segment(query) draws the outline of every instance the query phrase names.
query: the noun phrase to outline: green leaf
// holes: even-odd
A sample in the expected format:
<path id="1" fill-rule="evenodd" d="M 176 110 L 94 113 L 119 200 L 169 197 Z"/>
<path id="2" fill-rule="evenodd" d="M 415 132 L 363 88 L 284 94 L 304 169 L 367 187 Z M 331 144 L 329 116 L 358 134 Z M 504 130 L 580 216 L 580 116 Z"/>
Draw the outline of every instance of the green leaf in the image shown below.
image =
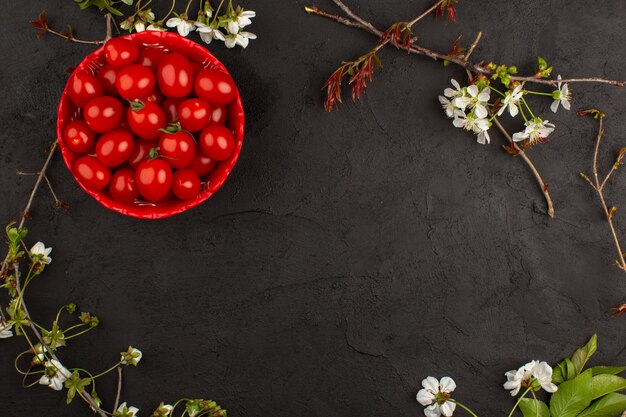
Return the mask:
<path id="1" fill-rule="evenodd" d="M 565 359 L 559 363 L 557 365 L 554 369 L 553 372 L 552 382 L 558 385 L 565 381 L 566 380 L 567 372 Z"/>
<path id="2" fill-rule="evenodd" d="M 550 412 L 548 406 L 542 401 L 534 399 L 526 398 L 522 398 L 519 407 L 524 417 L 550 417 Z"/>
<path id="3" fill-rule="evenodd" d="M 567 367 L 567 374 L 566 372 L 567 377 L 566 380 L 571 380 L 575 378 L 579 375 L 579 372 L 574 364 L 571 359 L 565 359 L 566 369 Z"/>
<path id="4" fill-rule="evenodd" d="M 540 71 L 541 71 L 545 70 L 548 66 L 547 61 L 543 58 L 539 56 L 538 59 L 538 67 Z"/>
<path id="5" fill-rule="evenodd" d="M 578 417 L 615 417 L 620 415 L 626 408 L 626 395 L 615 393 L 611 393 L 596 401 L 589 407 L 582 412 Z"/>
<path id="6" fill-rule="evenodd" d="M 132 0 L 121 0 L 123 3 L 129 6 L 132 6 L 134 1 Z"/>
<path id="7" fill-rule="evenodd" d="M 590 358 L 597 350 L 597 335 L 594 334 L 587 343 L 586 345 L 579 349 L 572 355 L 571 360 L 574 367 L 577 375 L 581 373 L 584 366 Z"/>
<path id="8" fill-rule="evenodd" d="M 626 367 L 603 366 L 602 366 L 598 366 L 594 367 L 589 368 L 592 370 L 593 376 L 595 376 L 603 374 L 615 375 L 620 373 L 626 370 Z"/>
<path id="9" fill-rule="evenodd" d="M 592 398 L 595 399 L 599 398 L 609 393 L 626 390 L 626 379 L 625 379 L 616 375 L 601 374 L 603 375 L 597 375 L 592 378 Z"/>
<path id="10" fill-rule="evenodd" d="M 588 370 L 571 380 L 566 381 L 559 385 L 558 389 L 552 396 L 550 402 L 550 412 L 553 417 L 574 417 L 590 405 L 592 398 L 592 372 Z"/>

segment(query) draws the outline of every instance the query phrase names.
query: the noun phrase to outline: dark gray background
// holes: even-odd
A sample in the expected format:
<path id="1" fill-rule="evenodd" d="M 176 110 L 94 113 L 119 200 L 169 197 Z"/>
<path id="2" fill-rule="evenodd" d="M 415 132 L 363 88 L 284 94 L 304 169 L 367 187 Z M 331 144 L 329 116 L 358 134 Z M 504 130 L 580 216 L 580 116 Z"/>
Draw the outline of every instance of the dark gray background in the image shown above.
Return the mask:
<path id="1" fill-rule="evenodd" d="M 243 3 L 259 13 L 250 30 L 260 35 L 246 51 L 209 47 L 233 71 L 247 108 L 248 131 L 240 161 L 221 191 L 203 206 L 171 219 L 155 222 L 133 220 L 106 210 L 80 190 L 57 154 L 49 174 L 58 195 L 72 206 L 68 214 L 55 210 L 45 188 L 33 208 L 28 243 L 42 240 L 54 247 L 53 262 L 28 295 L 32 314 L 41 321 L 51 319 L 58 306 L 73 300 L 101 317 L 102 327 L 60 352 L 66 363 L 98 371 L 115 362 L 130 343 L 146 354 L 138 369 L 125 369 L 124 399 L 148 415 L 161 400 L 173 402 L 181 396 L 215 398 L 235 416 L 422 416 L 414 397 L 424 376 L 453 376 L 459 384 L 455 397 L 484 415 L 506 412 L 513 404 L 501 386 L 504 372 L 534 358 L 555 362 L 598 331 L 601 350 L 594 362 L 625 363 L 625 319 L 610 319 L 608 309 L 625 300 L 626 276 L 611 264 L 616 254 L 594 193 L 576 175 L 590 168 L 596 125 L 569 112 L 548 113 L 549 100 L 535 100 L 536 108 L 558 125 L 550 143 L 529 152 L 548 183 L 556 204 L 556 220 L 546 218 L 544 202 L 527 167 L 501 150 L 502 138 L 494 132 L 492 146 L 479 146 L 470 135 L 454 128 L 438 107 L 437 97 L 453 78 L 464 79 L 461 70 L 389 49 L 380 54 L 384 65 L 364 99 L 329 115 L 322 108 L 321 84 L 343 59 L 358 57 L 376 41 L 368 35 L 304 13 L 304 1 L 267 0 Z M 42 164 L 45 146 L 54 138 L 57 101 L 68 76 L 65 71 L 93 49 L 50 37 L 38 41 L 28 23 L 44 8 L 56 28 L 70 22 L 84 38 L 101 38 L 104 24 L 97 11 L 80 12 L 69 0 L 16 2 L 6 10 L 0 30 L 2 63 L 0 73 L 1 218 L 8 222 L 21 210 L 34 178 L 16 177 L 15 170 L 36 171 Z M 524 73 L 532 72 L 538 53 L 550 60 L 563 76 L 602 76 L 624 79 L 624 2 L 460 1 L 457 25 L 427 19 L 415 29 L 425 44 L 445 51 L 460 33 L 468 43 L 479 29 L 486 34 L 474 57 L 517 65 Z M 0 342 L 0 402 L 3 416 L 44 415 L 51 417 L 90 414 L 83 404 L 64 405 L 64 397 L 44 387 L 23 390 L 11 363 L 24 342 L 13 339 Z M 615 151 L 626 144 L 624 89 L 595 85 L 574 85 L 574 108 L 599 107 L 609 114 L 602 167 L 608 167 Z M 430 1 L 349 1 L 380 27 L 418 14 Z M 625 205 L 626 178 L 621 171 L 608 189 L 612 204 Z M 99 392 L 108 405 L 112 403 L 114 377 L 103 380 Z M 330 0 L 319 0 L 318 6 L 333 10 Z"/>

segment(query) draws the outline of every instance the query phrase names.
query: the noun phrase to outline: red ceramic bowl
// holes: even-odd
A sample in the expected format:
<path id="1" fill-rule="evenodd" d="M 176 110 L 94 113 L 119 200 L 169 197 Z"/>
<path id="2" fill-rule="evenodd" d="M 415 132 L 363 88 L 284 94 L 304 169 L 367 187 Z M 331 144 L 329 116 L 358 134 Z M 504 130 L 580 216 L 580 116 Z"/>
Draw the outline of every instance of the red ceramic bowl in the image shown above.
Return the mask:
<path id="1" fill-rule="evenodd" d="M 236 163 L 242 147 L 244 132 L 244 110 L 239 92 L 237 92 L 237 98 L 230 106 L 226 125 L 233 131 L 235 140 L 235 148 L 232 155 L 226 160 L 219 163 L 215 169 L 203 182 L 202 190 L 196 199 L 186 201 L 182 201 L 175 198 L 163 203 L 136 202 L 128 204 L 123 204 L 112 199 L 108 194 L 108 186 L 103 190 L 95 192 L 88 189 L 74 176 L 81 187 L 105 207 L 128 216 L 145 219 L 158 219 L 173 216 L 197 206 L 208 199 L 221 187 Z M 151 46 L 183 54 L 191 61 L 196 62 L 205 68 L 215 68 L 228 73 L 224 65 L 202 46 L 175 33 L 152 31 L 146 31 L 123 36 L 139 46 Z M 74 162 L 80 156 L 73 152 L 64 144 L 63 133 L 66 125 L 79 116 L 79 108 L 70 100 L 67 85 L 61 97 L 58 111 L 57 134 L 59 144 L 65 163 L 72 174 Z M 74 72 L 88 71 L 95 75 L 106 62 L 102 46 L 84 59 Z"/>

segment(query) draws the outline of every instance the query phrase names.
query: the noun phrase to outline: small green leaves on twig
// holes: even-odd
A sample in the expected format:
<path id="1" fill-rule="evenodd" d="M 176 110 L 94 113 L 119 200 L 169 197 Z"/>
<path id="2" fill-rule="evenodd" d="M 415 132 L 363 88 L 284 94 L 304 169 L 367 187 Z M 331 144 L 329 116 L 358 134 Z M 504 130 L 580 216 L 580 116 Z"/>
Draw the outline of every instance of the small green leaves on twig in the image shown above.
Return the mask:
<path id="1" fill-rule="evenodd" d="M 123 16 L 123 13 L 114 6 L 117 4 L 122 3 L 129 6 L 132 6 L 134 2 L 133 0 L 74 0 L 78 5 L 83 10 L 90 7 L 97 7 L 101 11 L 105 10 L 117 16 Z"/>
<path id="2" fill-rule="evenodd" d="M 93 328 L 93 327 L 97 327 L 99 324 L 99 318 L 96 316 L 88 312 L 81 312 L 79 319 L 83 324 L 86 324 Z"/>
<path id="3" fill-rule="evenodd" d="M 491 78 L 495 80 L 499 79 L 504 86 L 508 88 L 511 82 L 511 76 L 517 74 L 517 66 L 512 66 L 508 67 L 505 65 L 497 65 L 493 63 L 489 63 L 486 67 L 493 71 Z"/>
<path id="4" fill-rule="evenodd" d="M 553 67 L 548 65 L 547 61 L 543 58 L 539 56 L 538 59 L 538 70 L 536 74 L 535 75 L 536 78 L 547 78 L 551 75 L 553 68 Z"/>
<path id="5" fill-rule="evenodd" d="M 609 210 L 608 215 L 609 219 L 612 219 L 617 212 L 617 208 L 616 206 L 612 206 Z"/>
<path id="6" fill-rule="evenodd" d="M 68 389 L 66 403 L 70 404 L 74 398 L 76 394 L 81 392 L 92 383 L 92 378 L 80 378 L 78 371 L 74 371 L 71 375 L 69 379 L 64 382 L 64 386 Z"/>
<path id="7" fill-rule="evenodd" d="M 24 254 L 21 244 L 22 240 L 27 236 L 28 230 L 25 228 L 20 228 L 14 227 L 15 222 L 11 222 L 5 229 L 6 230 L 7 240 L 9 248 L 9 260 L 12 262 L 18 261 Z"/>

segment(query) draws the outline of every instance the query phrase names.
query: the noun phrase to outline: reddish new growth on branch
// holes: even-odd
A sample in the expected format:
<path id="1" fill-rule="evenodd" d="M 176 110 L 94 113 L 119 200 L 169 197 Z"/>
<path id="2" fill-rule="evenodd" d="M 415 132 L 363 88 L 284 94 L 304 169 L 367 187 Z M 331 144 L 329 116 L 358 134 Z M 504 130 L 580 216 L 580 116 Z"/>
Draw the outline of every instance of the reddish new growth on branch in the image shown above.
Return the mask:
<path id="1" fill-rule="evenodd" d="M 444 0 L 439 6 L 436 10 L 436 17 L 439 18 L 447 14 L 447 19 L 451 21 L 456 22 L 457 17 L 457 13 L 454 4 L 459 2 L 456 0 Z"/>

